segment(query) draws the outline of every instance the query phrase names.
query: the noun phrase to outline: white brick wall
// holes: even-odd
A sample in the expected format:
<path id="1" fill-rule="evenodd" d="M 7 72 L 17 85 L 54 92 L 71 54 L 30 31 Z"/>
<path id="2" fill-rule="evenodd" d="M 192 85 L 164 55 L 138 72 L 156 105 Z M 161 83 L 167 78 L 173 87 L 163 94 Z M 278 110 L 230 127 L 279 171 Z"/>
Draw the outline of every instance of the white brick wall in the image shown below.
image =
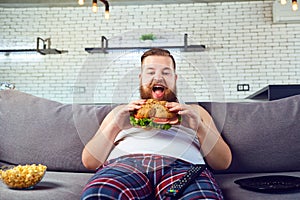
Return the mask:
<path id="1" fill-rule="evenodd" d="M 183 33 L 189 33 L 189 44 L 203 44 L 208 46 L 207 52 L 193 52 L 185 53 L 174 51 L 177 59 L 179 79 L 178 84 L 179 94 L 187 101 L 197 101 L 221 99 L 231 100 L 244 98 L 268 84 L 285 84 L 300 83 L 300 24 L 272 24 L 272 1 L 253 1 L 251 2 L 206 3 L 136 6 L 110 6 L 111 15 L 109 20 L 105 20 L 101 7 L 97 14 L 92 13 L 90 8 L 30 8 L 22 9 L 0 8 L 0 49 L 7 49 L 36 48 L 36 37 L 51 38 L 53 48 L 68 50 L 68 53 L 59 55 L 19 54 L 12 54 L 8 56 L 0 55 L 0 82 L 5 81 L 16 83 L 16 89 L 39 96 L 63 102 L 107 103 L 116 102 L 125 102 L 138 97 L 138 82 L 137 78 L 141 52 L 120 52 L 105 54 L 89 54 L 83 50 L 87 47 L 100 47 L 102 34 L 109 39 L 109 46 L 179 45 L 183 43 Z M 157 40 L 150 44 L 139 41 L 140 35 L 152 32 L 157 36 Z M 236 87 L 240 83 L 250 84 L 250 92 L 237 92 Z"/>

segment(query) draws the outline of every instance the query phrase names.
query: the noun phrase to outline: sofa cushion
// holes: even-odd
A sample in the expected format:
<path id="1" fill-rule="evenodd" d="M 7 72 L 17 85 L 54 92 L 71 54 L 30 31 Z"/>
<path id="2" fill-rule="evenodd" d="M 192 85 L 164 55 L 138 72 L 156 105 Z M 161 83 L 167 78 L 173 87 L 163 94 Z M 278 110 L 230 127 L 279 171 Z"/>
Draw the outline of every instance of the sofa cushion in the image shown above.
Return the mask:
<path id="1" fill-rule="evenodd" d="M 269 172 L 292 171 L 300 170 L 300 161 L 299 163 L 300 154 L 300 95 L 294 96 L 273 101 L 265 101 L 245 102 L 239 103 L 235 102 L 231 103 L 201 103 L 212 115 L 216 123 L 224 138 L 228 143 L 232 150 L 233 160 L 231 166 L 224 172 L 239 172 L 243 173 L 248 172 Z"/>
<path id="2" fill-rule="evenodd" d="M 22 164 L 41 163 L 47 165 L 49 170 L 66 171 L 87 171 L 81 163 L 81 152 L 84 146 L 95 133 L 103 119 L 112 108 L 112 105 L 101 106 L 70 104 L 64 104 L 38 97 L 14 90 L 5 90 L 0 92 L 0 160 L 2 163 L 15 164 Z"/>

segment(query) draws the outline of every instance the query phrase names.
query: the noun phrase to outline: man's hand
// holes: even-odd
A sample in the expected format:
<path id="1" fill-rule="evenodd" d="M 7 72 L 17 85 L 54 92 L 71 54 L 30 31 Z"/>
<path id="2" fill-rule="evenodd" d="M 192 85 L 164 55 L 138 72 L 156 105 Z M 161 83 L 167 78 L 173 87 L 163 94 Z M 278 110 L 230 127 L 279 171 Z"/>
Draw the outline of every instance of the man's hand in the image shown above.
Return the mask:
<path id="1" fill-rule="evenodd" d="M 175 102 L 168 102 L 166 105 L 167 108 L 172 112 L 176 112 L 180 115 L 182 116 L 182 120 L 181 124 L 186 127 L 190 128 L 196 131 L 196 133 L 202 121 L 200 114 L 199 107 L 198 105 L 192 105 L 182 104 Z"/>
<path id="2" fill-rule="evenodd" d="M 140 109 L 142 106 L 146 101 L 147 100 L 142 99 L 140 100 L 133 101 L 126 105 L 118 106 L 113 112 L 113 123 L 117 126 L 118 126 L 120 130 L 123 130 L 131 128 L 132 126 L 130 123 L 130 112 Z"/>

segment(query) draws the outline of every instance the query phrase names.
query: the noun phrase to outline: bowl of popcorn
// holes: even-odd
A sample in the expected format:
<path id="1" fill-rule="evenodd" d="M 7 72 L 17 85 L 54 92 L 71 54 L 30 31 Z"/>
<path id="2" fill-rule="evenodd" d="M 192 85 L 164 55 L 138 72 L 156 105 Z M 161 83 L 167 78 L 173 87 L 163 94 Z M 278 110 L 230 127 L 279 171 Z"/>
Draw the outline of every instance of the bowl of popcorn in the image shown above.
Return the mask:
<path id="1" fill-rule="evenodd" d="M 30 164 L 32 165 L 26 164 L 28 165 L 8 166 L 2 167 L 2 169 L 0 169 L 0 178 L 4 184 L 5 183 L 8 187 L 8 188 L 17 189 L 30 189 L 34 187 L 35 185 L 41 181 L 45 173 L 47 168 L 45 165 L 39 164 Z"/>

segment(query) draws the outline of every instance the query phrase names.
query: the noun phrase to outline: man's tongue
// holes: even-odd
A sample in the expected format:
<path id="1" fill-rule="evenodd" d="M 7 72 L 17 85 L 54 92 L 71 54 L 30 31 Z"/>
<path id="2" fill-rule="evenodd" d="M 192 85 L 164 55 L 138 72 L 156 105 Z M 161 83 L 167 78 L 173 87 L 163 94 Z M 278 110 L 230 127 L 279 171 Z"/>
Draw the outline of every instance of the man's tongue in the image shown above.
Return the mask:
<path id="1" fill-rule="evenodd" d="M 164 89 L 160 88 L 154 88 L 152 91 L 152 95 L 154 99 L 161 99 L 164 95 Z"/>

